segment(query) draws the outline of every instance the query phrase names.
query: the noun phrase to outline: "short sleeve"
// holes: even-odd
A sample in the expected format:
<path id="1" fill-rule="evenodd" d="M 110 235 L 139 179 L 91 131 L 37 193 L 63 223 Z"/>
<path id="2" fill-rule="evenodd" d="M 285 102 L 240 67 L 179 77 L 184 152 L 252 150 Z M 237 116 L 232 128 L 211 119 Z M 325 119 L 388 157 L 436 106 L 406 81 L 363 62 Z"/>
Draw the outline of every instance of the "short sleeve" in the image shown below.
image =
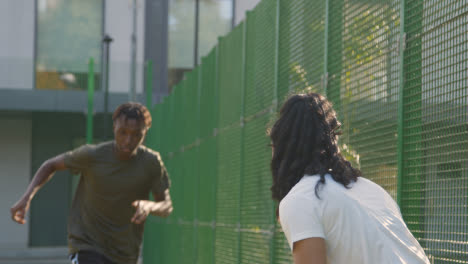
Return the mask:
<path id="1" fill-rule="evenodd" d="M 318 204 L 312 200 L 311 200 L 299 195 L 295 195 L 291 196 L 286 196 L 281 202 L 279 208 L 280 223 L 290 246 L 292 252 L 294 242 L 309 238 L 318 237 L 325 238 L 324 230 L 322 222 L 321 211 Z"/>
<path id="2" fill-rule="evenodd" d="M 156 170 L 158 171 L 153 172 L 158 176 L 153 180 L 152 193 L 155 195 L 162 195 L 165 191 L 165 190 L 169 189 L 170 185 L 170 181 L 168 173 L 166 168 L 158 152 L 156 155 Z"/>
<path id="3" fill-rule="evenodd" d="M 74 174 L 79 174 L 88 167 L 91 159 L 90 156 L 91 150 L 91 146 L 89 145 L 84 145 L 76 149 L 65 153 L 64 160 L 65 166 Z"/>

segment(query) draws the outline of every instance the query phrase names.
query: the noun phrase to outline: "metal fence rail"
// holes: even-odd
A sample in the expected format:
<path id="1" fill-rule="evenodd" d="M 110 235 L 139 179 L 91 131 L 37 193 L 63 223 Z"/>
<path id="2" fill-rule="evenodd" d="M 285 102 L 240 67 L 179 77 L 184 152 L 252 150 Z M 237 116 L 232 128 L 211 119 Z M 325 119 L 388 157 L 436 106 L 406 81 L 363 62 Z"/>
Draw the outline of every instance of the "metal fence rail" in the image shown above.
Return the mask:
<path id="1" fill-rule="evenodd" d="M 154 124 L 147 144 L 160 151 L 171 175 L 175 212 L 167 219 L 149 218 L 145 235 L 144 258 L 146 263 L 291 263 L 290 251 L 275 217 L 275 205 L 270 198 L 269 142 L 265 130 L 275 117 L 278 107 L 288 93 L 306 89 L 325 94 L 333 103 L 344 126 L 340 146 L 347 158 L 360 167 L 365 177 L 377 182 L 397 200 L 408 226 L 423 247 L 433 263 L 468 263 L 468 70 L 468 0 L 399 0 L 380 1 L 362 0 L 335 0 L 309 1 L 263 0 L 231 33 L 220 39 L 219 43 L 185 79 L 176 86 L 172 94 L 152 110 Z"/>

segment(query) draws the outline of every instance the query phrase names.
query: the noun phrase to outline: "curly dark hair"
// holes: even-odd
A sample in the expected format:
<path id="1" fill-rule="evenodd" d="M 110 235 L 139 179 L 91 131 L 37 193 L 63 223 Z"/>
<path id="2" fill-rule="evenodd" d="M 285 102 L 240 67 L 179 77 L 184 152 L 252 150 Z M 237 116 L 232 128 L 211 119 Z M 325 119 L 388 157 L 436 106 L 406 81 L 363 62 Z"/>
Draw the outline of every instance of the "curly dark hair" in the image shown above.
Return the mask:
<path id="1" fill-rule="evenodd" d="M 353 167 L 340 153 L 338 142 L 340 123 L 337 119 L 331 103 L 322 95 L 314 93 L 292 95 L 288 98 L 281 108 L 278 119 L 274 124 L 269 132 L 273 150 L 273 154 L 271 162 L 271 167 L 273 182 L 271 189 L 273 199 L 280 202 L 291 189 L 305 174 L 312 175 L 319 175 L 320 179 L 315 187 L 315 195 L 320 198 L 318 193 L 320 185 L 325 184 L 325 174 L 330 174 L 335 181 L 340 183 L 347 188 L 350 183 L 356 181 L 361 174 L 359 170 Z"/>
<path id="2" fill-rule="evenodd" d="M 117 107 L 112 116 L 112 120 L 115 122 L 120 116 L 125 116 L 126 119 L 134 119 L 138 121 L 139 122 L 143 121 L 146 127 L 146 128 L 150 128 L 152 124 L 152 120 L 151 115 L 148 109 L 143 105 L 139 103 L 133 102 L 129 102 L 122 104 Z"/>

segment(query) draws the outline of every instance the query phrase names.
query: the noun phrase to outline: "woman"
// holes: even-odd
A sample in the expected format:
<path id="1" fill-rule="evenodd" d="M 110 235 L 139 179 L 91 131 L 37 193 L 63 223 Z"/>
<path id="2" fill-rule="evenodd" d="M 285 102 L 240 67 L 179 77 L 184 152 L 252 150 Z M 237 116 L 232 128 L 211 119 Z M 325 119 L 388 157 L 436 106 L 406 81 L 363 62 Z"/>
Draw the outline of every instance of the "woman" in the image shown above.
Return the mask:
<path id="1" fill-rule="evenodd" d="M 330 102 L 320 95 L 315 93 L 292 95 L 281 108 L 279 118 L 272 127 L 270 133 L 273 151 L 271 167 L 273 179 L 272 197 L 279 202 L 279 214 L 280 222 L 291 249 L 295 264 L 354 263 L 358 264 L 407 263 L 429 263 L 424 251 L 405 225 L 398 206 L 387 192 L 375 183 L 361 177 L 361 172 L 344 159 L 337 144 L 340 124 Z"/>

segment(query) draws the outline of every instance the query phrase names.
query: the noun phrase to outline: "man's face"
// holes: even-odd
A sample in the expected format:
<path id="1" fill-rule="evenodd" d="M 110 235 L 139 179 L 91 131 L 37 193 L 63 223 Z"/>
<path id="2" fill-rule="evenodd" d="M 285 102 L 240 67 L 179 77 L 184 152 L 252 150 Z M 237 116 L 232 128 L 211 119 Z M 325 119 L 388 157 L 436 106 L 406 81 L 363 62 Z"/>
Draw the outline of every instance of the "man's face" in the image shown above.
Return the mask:
<path id="1" fill-rule="evenodd" d="M 136 153 L 136 151 L 139 146 L 143 141 L 147 131 L 147 129 L 143 121 L 138 122 L 137 120 L 133 119 L 128 119 L 124 116 L 120 116 L 114 123 L 114 136 L 117 156 L 122 159 L 127 159 Z"/>

